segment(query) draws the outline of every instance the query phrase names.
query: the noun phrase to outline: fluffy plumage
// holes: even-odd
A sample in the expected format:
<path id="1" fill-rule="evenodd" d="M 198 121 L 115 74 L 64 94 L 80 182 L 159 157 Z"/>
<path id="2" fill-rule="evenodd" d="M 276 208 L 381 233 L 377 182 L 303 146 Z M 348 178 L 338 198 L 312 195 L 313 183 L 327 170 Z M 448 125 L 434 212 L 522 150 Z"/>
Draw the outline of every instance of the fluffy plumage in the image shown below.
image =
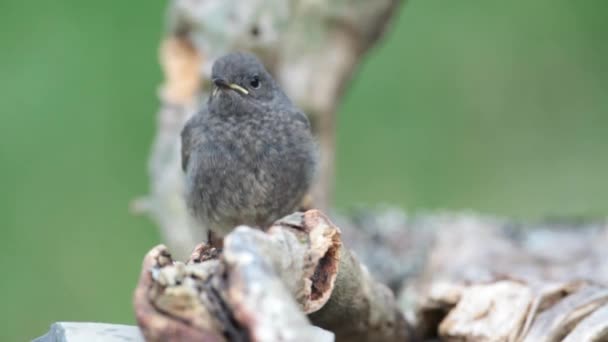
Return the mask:
<path id="1" fill-rule="evenodd" d="M 313 179 L 316 163 L 316 148 L 306 116 L 294 106 L 255 56 L 245 53 L 233 53 L 218 59 L 213 65 L 212 78 L 216 86 L 205 107 L 187 122 L 182 132 L 182 167 L 186 175 L 186 201 L 191 214 L 203 225 L 222 237 L 238 225 L 243 224 L 265 228 L 278 219 L 296 210 L 310 186 Z"/>

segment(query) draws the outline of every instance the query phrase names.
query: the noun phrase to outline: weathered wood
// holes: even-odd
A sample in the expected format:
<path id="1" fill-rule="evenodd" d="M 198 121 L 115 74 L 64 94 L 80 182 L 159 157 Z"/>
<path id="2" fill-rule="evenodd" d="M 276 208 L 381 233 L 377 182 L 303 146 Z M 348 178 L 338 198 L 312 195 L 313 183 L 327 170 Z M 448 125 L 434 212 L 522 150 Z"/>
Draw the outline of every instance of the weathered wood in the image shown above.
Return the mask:
<path id="1" fill-rule="evenodd" d="M 568 334 L 564 340 L 564 342 L 597 342 L 608 341 L 608 305 L 604 305 L 603 307 L 597 310 L 585 318 Z"/>
<path id="2" fill-rule="evenodd" d="M 408 341 L 408 326 L 398 307 L 390 290 L 372 279 L 367 271 L 341 243 L 339 229 L 318 211 L 312 210 L 302 214 L 294 214 L 280 220 L 266 232 L 243 226 L 237 228 L 225 238 L 222 252 L 207 246 L 197 246 L 188 263 L 173 262 L 164 246 L 155 247 L 146 257 L 139 284 L 135 292 L 134 305 L 138 321 L 146 338 L 151 341 L 167 340 L 175 336 L 187 341 L 204 338 L 237 341 L 316 341 L 333 340 L 333 335 L 310 324 L 304 313 L 308 313 L 313 324 L 333 332 L 337 341 Z"/>
<path id="3" fill-rule="evenodd" d="M 516 341 L 522 327 L 525 322 L 528 310 L 534 298 L 529 288 L 521 284 L 510 281 L 500 281 L 492 284 L 474 285 L 463 288 L 460 297 L 455 306 L 442 321 L 439 327 L 439 334 L 447 339 L 464 337 L 481 340 Z M 510 310 L 499 310 L 506 307 Z"/>
<path id="4" fill-rule="evenodd" d="M 401 294 L 401 302 L 421 337 L 429 338 L 438 335 L 446 340 L 497 341 L 560 341 L 577 330 L 576 336 L 581 336 L 581 330 L 576 327 L 586 321 L 586 328 L 595 332 L 595 336 L 602 336 L 605 325 L 596 318 L 587 320 L 586 317 L 599 317 L 607 302 L 608 269 L 605 264 L 608 259 L 608 227 L 603 223 L 554 223 L 531 225 L 516 225 L 508 221 L 466 214 L 443 214 L 409 219 L 407 225 L 418 229 L 405 230 L 399 234 L 431 234 L 431 247 L 426 253 L 425 262 L 405 281 Z"/>
<path id="5" fill-rule="evenodd" d="M 79 322 L 58 322 L 51 325 L 48 333 L 40 337 L 33 340 L 33 342 L 144 342 L 144 339 L 138 327 L 125 325 L 114 324 Z"/>
<path id="6" fill-rule="evenodd" d="M 535 314 L 533 322 L 530 329 L 525 335 L 524 342 L 544 342 L 557 341 L 561 340 L 572 331 L 572 330 L 580 321 L 608 303 L 608 289 L 599 286 L 589 285 L 584 285 L 575 292 L 566 296 L 562 299 L 550 307 L 542 311 L 530 312 L 530 314 Z"/>
<path id="7" fill-rule="evenodd" d="M 266 233 L 244 227 L 239 228 L 226 240 L 223 252 L 205 245 L 199 246 L 186 264 L 172 261 L 165 247 L 154 248 L 146 258 L 134 300 L 137 317 L 148 340 L 234 340 L 257 339 L 272 340 L 279 335 L 295 339 L 331 340 L 333 331 L 337 340 L 393 340 L 373 328 L 385 325 L 394 327 L 405 322 L 391 320 L 398 304 L 407 314 L 421 340 L 494 341 L 608 341 L 608 225 L 604 223 L 550 223 L 526 225 L 470 214 L 452 214 L 408 216 L 395 210 L 361 212 L 349 218 L 337 217 L 343 229 L 339 230 L 320 213 L 313 211 L 289 216 L 278 222 Z M 384 288 L 371 278 L 374 273 L 403 285 L 398 302 Z M 397 267 L 371 267 L 368 272 L 352 254 L 348 238 L 357 249 L 357 255 L 368 265 L 380 265 L 385 258 L 392 264 L 402 259 L 402 271 Z M 46 341 L 58 334 L 54 332 L 45 336 Z M 401 251 L 393 243 L 405 246 Z M 98 330 L 94 324 L 91 334 Z"/>
<path id="8" fill-rule="evenodd" d="M 145 256 L 139 281 L 134 294 L 133 301 L 136 319 L 147 341 L 176 341 L 180 340 L 189 341 L 223 341 L 224 337 L 213 329 L 219 325 L 218 319 L 207 311 L 201 309 L 197 304 L 198 300 L 197 293 L 193 291 L 192 286 L 185 286 L 175 287 L 178 283 L 182 284 L 186 270 L 183 264 L 174 265 L 170 255 L 165 247 L 161 245 L 154 248 Z"/>

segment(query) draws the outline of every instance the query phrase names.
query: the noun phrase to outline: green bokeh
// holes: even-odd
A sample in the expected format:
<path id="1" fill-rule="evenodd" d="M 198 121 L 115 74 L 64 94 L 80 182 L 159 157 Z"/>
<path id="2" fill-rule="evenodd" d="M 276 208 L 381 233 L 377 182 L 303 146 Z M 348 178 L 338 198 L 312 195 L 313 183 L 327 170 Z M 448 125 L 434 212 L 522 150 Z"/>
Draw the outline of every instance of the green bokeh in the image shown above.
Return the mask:
<path id="1" fill-rule="evenodd" d="M 608 33 L 608 2 L 552 0 L 507 3 L 491 2 L 419 0 L 408 3 L 383 45 L 370 54 L 348 92 L 339 114 L 338 161 L 336 203 L 343 209 L 357 204 L 394 203 L 409 209 L 474 209 L 484 212 L 533 219 L 554 215 L 602 216 L 608 214 L 608 133 Z M 134 323 L 130 300 L 144 252 L 160 240 L 151 222 L 128 214 L 128 201 L 147 192 L 146 162 L 154 130 L 156 103 L 155 90 L 161 79 L 156 56 L 162 29 L 164 1 L 137 3 L 116 0 L 92 2 L 67 1 L 39 2 L 1 0 L 0 9 L 0 265 L 1 341 L 23 341 L 43 333 L 54 320 L 80 320 Z"/>
<path id="2" fill-rule="evenodd" d="M 338 204 L 390 202 L 400 204 L 410 209 L 429 208 L 469 209 L 527 218 L 573 215 L 598 216 L 608 213 L 608 66 L 608 20 L 608 3 L 599 1 L 548 1 L 489 3 L 466 1 L 451 2 L 430 0 L 409 2 L 385 43 L 372 54 L 357 77 L 340 111 L 337 192 Z"/>

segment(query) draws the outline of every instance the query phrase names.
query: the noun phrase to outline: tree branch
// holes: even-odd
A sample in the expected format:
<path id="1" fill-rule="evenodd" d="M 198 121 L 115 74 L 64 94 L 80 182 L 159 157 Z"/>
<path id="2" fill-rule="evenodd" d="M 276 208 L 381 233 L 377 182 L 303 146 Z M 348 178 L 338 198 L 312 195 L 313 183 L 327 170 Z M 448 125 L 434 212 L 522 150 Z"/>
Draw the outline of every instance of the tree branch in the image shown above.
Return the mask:
<path id="1" fill-rule="evenodd" d="M 184 340 L 206 336 L 211 339 L 224 338 L 231 341 L 332 340 L 334 335 L 312 325 L 306 317 L 307 312 L 312 323 L 333 332 L 338 341 L 407 341 L 408 327 L 389 290 L 372 279 L 364 268 L 341 243 L 339 230 L 320 211 L 312 210 L 302 214 L 295 214 L 278 221 L 267 233 L 243 226 L 237 228 L 225 238 L 222 253 L 206 245 L 198 245 L 187 264 L 172 261 L 164 246 L 155 247 L 148 255 L 133 299 L 138 321 L 148 340 L 160 340 L 171 333 Z"/>

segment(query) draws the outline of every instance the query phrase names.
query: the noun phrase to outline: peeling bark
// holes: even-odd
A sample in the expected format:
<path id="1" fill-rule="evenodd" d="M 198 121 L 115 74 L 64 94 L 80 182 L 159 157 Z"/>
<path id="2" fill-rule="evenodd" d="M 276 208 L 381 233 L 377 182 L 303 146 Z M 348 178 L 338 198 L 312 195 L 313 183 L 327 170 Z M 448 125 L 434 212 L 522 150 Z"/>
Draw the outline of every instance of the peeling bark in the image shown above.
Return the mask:
<path id="1" fill-rule="evenodd" d="M 286 340 L 392 341 L 409 332 L 397 306 L 407 313 L 420 341 L 606 341 L 608 337 L 608 227 L 607 223 L 557 222 L 528 225 L 470 214 L 439 214 L 408 217 L 393 210 L 367 213 L 356 218 L 338 220 L 349 223 L 339 229 L 319 212 L 315 210 L 288 216 L 278 221 L 267 233 L 241 226 L 227 237 L 223 251 L 202 243 L 195 249 L 187 263 L 174 262 L 164 246 L 155 247 L 145 258 L 139 283 L 134 295 L 135 314 L 147 341 L 196 340 L 224 341 Z M 406 275 L 399 300 L 395 300 L 387 289 L 374 280 L 353 254 L 344 238 L 353 237 L 351 225 L 365 225 L 370 231 L 355 229 L 370 237 L 369 244 L 355 243 L 360 250 L 379 248 L 388 240 L 407 241 L 407 251 L 392 249 L 390 242 L 383 253 L 356 253 L 365 256 L 367 264 L 380 264 L 385 256 L 401 261 Z M 40 341 L 53 341 L 61 335 L 68 342 L 77 342 L 79 336 L 102 334 L 110 340 L 135 331 L 120 326 L 99 332 L 99 325 L 62 323 Z M 427 255 L 413 265 L 407 257 Z"/>
<path id="2" fill-rule="evenodd" d="M 155 247 L 146 257 L 140 280 L 134 298 L 136 316 L 147 340 L 160 340 L 178 336 L 182 341 L 206 336 L 215 340 L 246 341 L 331 341 L 334 337 L 339 341 L 408 341 L 408 326 L 389 289 L 373 280 L 367 271 L 341 243 L 340 230 L 319 211 L 311 210 L 305 213 L 297 213 L 279 220 L 266 232 L 243 226 L 238 227 L 226 237 L 221 251 L 204 244 L 197 246 L 186 264 L 173 261 L 164 246 Z"/>
<path id="3" fill-rule="evenodd" d="M 603 223 L 548 223 L 532 225 L 523 225 L 503 220 L 467 214 L 444 214 L 409 219 L 406 225 L 418 227 L 409 234 L 423 233 L 432 236 L 425 263 L 403 283 L 400 302 L 421 338 L 437 337 L 449 341 L 561 341 L 571 336 L 585 336 L 591 341 L 605 335 L 605 325 L 599 320 L 608 304 L 608 269 L 605 262 L 608 258 L 608 227 Z M 584 331 L 594 332 L 585 335 Z"/>
<path id="4" fill-rule="evenodd" d="M 145 256 L 139 282 L 135 290 L 133 302 L 137 321 L 147 341 L 224 341 L 223 336 L 213 329 L 215 320 L 206 321 L 205 318 L 209 318 L 208 311 L 201 309 L 195 294 L 191 289 L 184 286 L 176 287 L 178 274 L 169 272 L 178 270 L 165 246 L 161 245 L 154 248 Z M 172 309 L 178 305 L 177 300 L 178 297 L 184 310 Z M 179 275 L 179 281 L 183 280 L 183 266 Z M 160 270 L 166 270 L 164 274 L 159 274 Z M 164 295 L 164 289 L 168 289 L 168 293 Z M 195 312 L 201 314 L 196 316 Z"/>

